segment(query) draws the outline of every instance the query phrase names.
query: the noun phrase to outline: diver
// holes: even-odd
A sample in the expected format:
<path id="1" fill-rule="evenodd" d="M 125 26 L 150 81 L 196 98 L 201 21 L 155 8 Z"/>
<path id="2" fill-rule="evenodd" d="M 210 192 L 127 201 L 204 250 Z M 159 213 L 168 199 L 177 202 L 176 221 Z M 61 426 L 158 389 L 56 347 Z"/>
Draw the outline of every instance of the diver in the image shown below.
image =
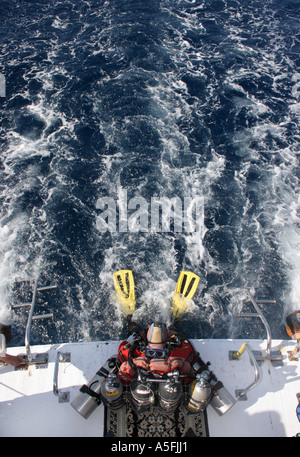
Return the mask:
<path id="1" fill-rule="evenodd" d="M 179 369 L 180 374 L 194 372 L 191 364 L 195 361 L 196 357 L 195 351 L 192 345 L 183 335 L 179 333 L 174 325 L 167 327 L 164 323 L 158 322 L 153 323 L 149 326 L 146 336 L 144 331 L 134 322 L 130 321 L 128 335 L 127 339 L 120 344 L 118 350 L 118 357 L 121 364 L 119 371 L 119 377 L 124 384 L 129 384 L 136 375 L 139 369 L 145 370 L 157 377 Z"/>
<path id="2" fill-rule="evenodd" d="M 189 301 L 195 293 L 200 279 L 195 273 L 185 271 L 181 272 L 177 282 L 174 294 L 171 319 L 173 323 L 168 326 L 161 322 L 155 322 L 151 324 L 146 332 L 137 325 L 132 319 L 135 308 L 135 289 L 134 280 L 131 270 L 122 270 L 114 273 L 114 281 L 119 303 L 126 319 L 128 326 L 128 336 L 118 347 L 118 361 L 120 365 L 118 372 L 118 376 L 125 388 L 130 388 L 131 397 L 135 398 L 135 405 L 143 409 L 143 405 L 148 406 L 152 405 L 150 399 L 154 397 L 154 384 L 159 381 L 157 390 L 160 403 L 170 412 L 178 404 L 189 390 L 187 405 L 188 412 L 196 414 L 205 409 L 214 393 L 223 386 L 209 369 L 209 363 L 204 363 L 189 340 L 177 329 L 177 324 L 187 309 Z"/>
<path id="3" fill-rule="evenodd" d="M 286 330 L 288 334 L 291 338 L 296 340 L 297 343 L 293 350 L 289 356 L 291 360 L 295 359 L 300 350 L 300 310 L 297 310 L 288 315 L 286 319 Z"/>
<path id="4" fill-rule="evenodd" d="M 196 372 L 200 372 L 208 369 L 208 365 L 203 362 L 191 343 L 183 334 L 179 332 L 174 324 L 167 327 L 164 323 L 158 322 L 152 323 L 149 327 L 147 333 L 134 322 L 130 318 L 129 322 L 128 337 L 119 345 L 118 352 L 118 357 L 121 364 L 119 371 L 119 377 L 124 384 L 129 384 L 136 375 L 139 369 L 145 370 L 155 377 L 166 375 L 171 372 L 178 370 L 181 375 L 186 374 L 184 378 L 185 383 L 190 382 L 192 378 L 188 375 L 194 376 Z M 196 369 L 192 366 L 197 362 Z"/>
<path id="5" fill-rule="evenodd" d="M 181 272 L 174 292 L 172 315 L 173 323 L 169 326 L 161 322 L 153 322 L 145 332 L 132 318 L 135 308 L 135 290 L 133 276 L 131 270 L 122 270 L 114 273 L 115 286 L 119 302 L 128 326 L 128 333 L 126 339 L 119 344 L 118 353 L 109 358 L 89 382 L 81 387 L 78 396 L 71 402 L 71 406 L 85 418 L 89 417 L 98 405 L 103 402 L 110 411 L 121 409 L 128 399 L 137 415 L 147 411 L 153 406 L 158 406 L 165 414 L 172 414 L 181 403 L 186 415 L 196 415 L 205 410 L 209 403 L 219 414 L 223 414 L 234 404 L 234 400 L 209 368 L 210 362 L 204 363 L 190 341 L 177 329 L 177 323 L 188 307 L 188 300 L 192 298 L 197 288 L 199 277 L 191 272 Z"/>
<path id="6" fill-rule="evenodd" d="M 174 324 L 167 327 L 164 323 L 155 322 L 150 325 L 146 334 L 137 324 L 129 319 L 129 328 L 128 337 L 118 347 L 118 359 L 121 364 L 118 371 L 118 377 L 125 388 L 130 391 L 131 404 L 137 414 L 147 411 L 151 406 L 158 404 L 160 409 L 165 413 L 173 413 L 182 401 L 187 414 L 198 414 L 206 408 L 214 392 L 215 388 L 220 386 L 214 374 L 208 369 L 208 365 L 203 362 L 191 343 L 184 335 L 179 332 Z"/>

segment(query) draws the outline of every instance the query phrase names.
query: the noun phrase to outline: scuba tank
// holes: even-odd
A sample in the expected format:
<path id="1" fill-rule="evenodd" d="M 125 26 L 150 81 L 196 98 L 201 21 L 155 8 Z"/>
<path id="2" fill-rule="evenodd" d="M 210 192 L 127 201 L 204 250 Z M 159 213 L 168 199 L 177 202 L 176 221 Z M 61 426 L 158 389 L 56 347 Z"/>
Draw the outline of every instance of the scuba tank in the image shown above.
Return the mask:
<path id="1" fill-rule="evenodd" d="M 130 400 L 133 408 L 137 415 L 138 414 L 148 411 L 150 407 L 154 405 L 155 401 L 155 394 L 154 390 L 153 383 L 147 382 L 143 378 L 139 372 L 137 379 L 136 379 L 131 382 L 130 387 Z"/>
<path id="2" fill-rule="evenodd" d="M 103 367 L 100 368 L 92 379 L 85 386 L 85 384 L 80 388 L 80 392 L 70 404 L 83 418 L 87 419 L 101 403 L 101 395 L 100 397 L 102 383 L 109 374 L 116 366 L 117 356 L 113 356 L 107 360 Z"/>
<path id="3" fill-rule="evenodd" d="M 198 414 L 206 409 L 207 406 L 211 397 L 212 389 L 211 385 L 209 381 L 210 377 L 209 372 L 205 371 L 200 374 L 196 374 L 196 378 L 191 384 L 189 390 L 189 397 L 187 401 L 184 406 L 187 414 L 189 415 Z"/>
<path id="4" fill-rule="evenodd" d="M 122 407 L 124 403 L 123 386 L 121 382 L 118 378 L 116 374 L 110 373 L 107 378 L 102 381 L 100 390 L 101 392 L 101 398 L 108 408 L 112 410 L 116 410 Z"/>
<path id="5" fill-rule="evenodd" d="M 196 360 L 193 365 L 194 370 L 200 373 L 195 376 L 200 381 L 199 385 L 195 380 L 190 387 L 190 398 L 184 406 L 187 412 L 187 414 L 203 410 L 210 404 L 212 407 L 220 416 L 226 413 L 236 402 L 236 401 L 224 386 L 222 382 L 217 379 L 213 372 L 208 369 L 210 362 L 204 363 L 201 359 L 197 352 Z M 201 377 L 203 378 L 201 382 Z"/>
<path id="6" fill-rule="evenodd" d="M 161 410 L 165 413 L 173 413 L 179 404 L 181 400 L 183 389 L 182 384 L 179 378 L 179 371 L 175 371 L 167 375 L 171 378 L 164 382 L 159 383 L 158 390 L 158 396 L 159 406 Z"/>

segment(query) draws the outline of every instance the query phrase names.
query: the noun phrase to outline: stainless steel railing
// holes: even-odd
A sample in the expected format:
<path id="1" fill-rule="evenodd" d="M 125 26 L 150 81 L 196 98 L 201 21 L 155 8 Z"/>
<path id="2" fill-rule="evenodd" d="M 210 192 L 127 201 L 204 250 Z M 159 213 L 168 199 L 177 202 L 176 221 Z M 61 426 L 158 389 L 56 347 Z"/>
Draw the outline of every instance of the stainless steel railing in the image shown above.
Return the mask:
<path id="1" fill-rule="evenodd" d="M 257 385 L 258 385 L 261 379 L 261 373 L 258 365 L 253 352 L 247 342 L 245 345 L 245 349 L 246 349 L 252 362 L 254 369 L 255 376 L 254 381 L 245 388 L 241 390 L 236 391 L 236 399 L 237 401 L 243 399 L 244 396 L 246 399 L 246 394 L 251 390 Z"/>
<path id="2" fill-rule="evenodd" d="M 34 310 L 36 302 L 38 292 L 52 290 L 58 286 L 50 286 L 38 287 L 38 281 L 36 280 L 34 285 L 32 298 L 31 302 L 12 305 L 12 309 L 16 309 L 26 307 L 30 307 L 30 310 L 25 331 L 25 344 L 27 359 L 29 363 L 33 362 L 33 358 L 31 352 L 30 341 L 30 337 L 32 322 L 34 320 L 49 318 L 53 318 L 53 313 L 42 314 L 38 315 L 34 315 Z M 41 363 L 41 361 L 38 362 Z"/>
<path id="3" fill-rule="evenodd" d="M 58 351 L 56 355 L 54 371 L 53 380 L 53 394 L 57 396 L 60 403 L 67 402 L 69 402 L 70 397 L 70 393 L 71 392 L 67 391 L 62 392 L 59 390 L 58 383 L 59 364 L 62 363 L 70 362 L 71 360 L 71 354 L 68 352 L 62 352 Z"/>
<path id="4" fill-rule="evenodd" d="M 270 360 L 273 362 L 282 362 L 282 354 L 278 351 L 272 351 L 272 341 L 271 330 L 269 325 L 258 305 L 261 304 L 276 304 L 276 300 L 256 300 L 249 290 L 249 296 L 250 300 L 256 311 L 256 313 L 240 313 L 239 316 L 240 317 L 260 318 L 265 328 L 267 335 L 267 345 L 266 349 L 265 354 L 254 351 L 255 357 L 257 361 L 261 361 Z"/>

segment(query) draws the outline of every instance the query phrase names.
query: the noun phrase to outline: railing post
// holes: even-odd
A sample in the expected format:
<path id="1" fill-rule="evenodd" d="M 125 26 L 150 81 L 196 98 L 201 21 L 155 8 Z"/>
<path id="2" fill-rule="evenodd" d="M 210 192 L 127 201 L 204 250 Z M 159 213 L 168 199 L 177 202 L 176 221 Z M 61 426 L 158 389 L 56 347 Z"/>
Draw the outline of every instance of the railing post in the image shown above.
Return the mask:
<path id="1" fill-rule="evenodd" d="M 54 370 L 53 383 L 53 392 L 57 397 L 58 395 L 59 403 L 68 402 L 69 402 L 70 396 L 70 391 L 60 392 L 59 393 L 58 384 L 59 363 L 71 362 L 71 354 L 67 352 L 68 353 L 63 353 L 58 351 L 56 357 Z"/>
<path id="2" fill-rule="evenodd" d="M 32 356 L 30 346 L 30 338 L 31 326 L 33 315 L 35 304 L 37 292 L 37 281 L 35 281 L 34 289 L 33 294 L 29 315 L 26 327 L 25 336 L 25 343 L 26 351 L 29 364 L 32 360 Z"/>

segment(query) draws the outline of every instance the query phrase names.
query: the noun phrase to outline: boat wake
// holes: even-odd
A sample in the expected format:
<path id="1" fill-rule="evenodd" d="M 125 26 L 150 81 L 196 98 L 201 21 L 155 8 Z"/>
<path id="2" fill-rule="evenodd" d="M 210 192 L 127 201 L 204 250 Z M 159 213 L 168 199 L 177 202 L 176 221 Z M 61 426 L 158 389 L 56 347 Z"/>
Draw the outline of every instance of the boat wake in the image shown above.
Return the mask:
<path id="1" fill-rule="evenodd" d="M 42 283 L 58 283 L 58 290 L 48 295 L 42 307 L 56 315 L 54 321 L 43 323 L 31 333 L 37 342 L 73 341 L 118 338 L 124 329 L 113 291 L 112 272 L 124 268 L 133 270 L 137 288 L 137 320 L 145 325 L 154 319 L 168 320 L 171 299 L 180 270 L 192 270 L 201 277 L 201 283 L 182 325 L 192 338 L 261 337 L 264 331 L 260 325 L 237 320 L 237 315 L 250 287 L 261 298 L 277 298 L 277 305 L 263 309 L 275 338 L 285 337 L 283 322 L 286 314 L 298 306 L 299 278 L 299 198 L 298 131 L 299 123 L 298 16 L 297 7 L 287 1 L 247 2 L 243 0 L 214 2 L 195 1 L 125 2 L 121 0 L 64 2 L 53 0 L 36 8 L 32 3 L 17 1 L 3 14 L 1 73 L 5 75 L 6 93 L 1 99 L 0 236 L 0 320 L 13 325 L 13 344 L 22 344 L 24 315 L 11 312 L 9 302 L 30 294 L 27 281 L 39 276 Z M 175 197 L 179 203 L 192 202 L 185 215 L 192 223 L 192 230 L 175 230 L 175 213 L 159 210 L 157 224 L 153 226 L 151 203 L 155 200 L 173 202 Z M 101 206 L 105 197 L 115 204 L 116 230 L 100 226 L 106 206 Z M 164 217 L 170 221 L 170 226 L 164 226 Z"/>

